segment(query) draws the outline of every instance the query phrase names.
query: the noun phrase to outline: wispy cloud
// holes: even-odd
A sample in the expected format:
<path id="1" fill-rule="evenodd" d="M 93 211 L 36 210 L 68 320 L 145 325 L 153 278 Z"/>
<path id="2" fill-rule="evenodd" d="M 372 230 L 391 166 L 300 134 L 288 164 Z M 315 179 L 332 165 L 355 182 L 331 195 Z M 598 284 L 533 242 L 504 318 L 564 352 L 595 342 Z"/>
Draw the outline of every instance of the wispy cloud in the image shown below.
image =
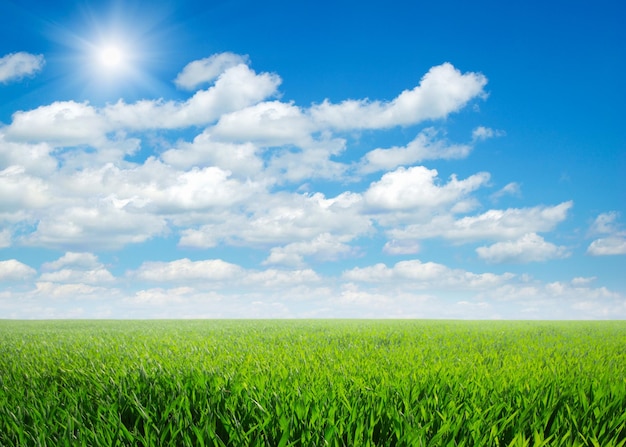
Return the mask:
<path id="1" fill-rule="evenodd" d="M 8 54 L 0 58 L 0 83 L 5 83 L 13 81 L 17 81 L 35 74 L 41 70 L 45 63 L 43 55 L 35 55 L 23 52 L 14 53 Z"/>

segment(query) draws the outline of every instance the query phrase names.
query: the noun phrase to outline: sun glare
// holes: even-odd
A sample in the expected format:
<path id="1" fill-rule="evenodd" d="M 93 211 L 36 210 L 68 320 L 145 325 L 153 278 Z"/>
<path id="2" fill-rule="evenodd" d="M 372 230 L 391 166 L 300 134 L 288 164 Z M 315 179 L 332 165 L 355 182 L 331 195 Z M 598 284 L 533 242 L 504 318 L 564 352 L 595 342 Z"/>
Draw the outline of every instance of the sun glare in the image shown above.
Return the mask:
<path id="1" fill-rule="evenodd" d="M 112 45 L 104 47 L 100 49 L 99 54 L 99 58 L 101 65 L 109 69 L 118 69 L 123 65 L 124 61 L 124 52 L 120 47 Z"/>

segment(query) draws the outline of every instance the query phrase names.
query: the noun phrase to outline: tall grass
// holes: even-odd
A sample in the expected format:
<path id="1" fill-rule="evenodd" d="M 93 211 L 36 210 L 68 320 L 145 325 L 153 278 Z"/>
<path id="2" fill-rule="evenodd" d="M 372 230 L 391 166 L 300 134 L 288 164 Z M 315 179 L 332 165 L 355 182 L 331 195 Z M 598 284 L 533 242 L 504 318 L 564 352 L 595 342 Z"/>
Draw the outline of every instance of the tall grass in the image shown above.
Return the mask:
<path id="1" fill-rule="evenodd" d="M 626 322 L 462 322 L 418 321 L 104 321 L 20 322 L 0 321 L 0 446 L 496 446 L 626 446 Z"/>

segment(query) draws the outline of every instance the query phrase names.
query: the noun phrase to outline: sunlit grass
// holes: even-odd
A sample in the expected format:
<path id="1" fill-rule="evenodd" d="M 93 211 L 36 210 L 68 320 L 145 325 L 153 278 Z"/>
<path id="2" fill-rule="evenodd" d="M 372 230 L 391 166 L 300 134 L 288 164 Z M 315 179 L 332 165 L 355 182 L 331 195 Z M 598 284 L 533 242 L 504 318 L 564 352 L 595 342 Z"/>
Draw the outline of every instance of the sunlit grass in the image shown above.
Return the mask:
<path id="1" fill-rule="evenodd" d="M 70 445 L 145 446 L 449 446 L 540 446 L 626 446 L 626 322 L 452 322 L 430 321 L 108 321 L 0 322 L 0 446 Z"/>

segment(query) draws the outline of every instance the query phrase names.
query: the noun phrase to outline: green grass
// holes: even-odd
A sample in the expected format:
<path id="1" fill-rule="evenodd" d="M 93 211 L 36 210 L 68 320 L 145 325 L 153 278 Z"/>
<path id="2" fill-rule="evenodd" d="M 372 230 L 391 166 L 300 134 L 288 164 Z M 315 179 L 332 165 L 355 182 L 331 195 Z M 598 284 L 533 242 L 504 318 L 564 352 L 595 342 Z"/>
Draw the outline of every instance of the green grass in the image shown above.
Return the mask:
<path id="1" fill-rule="evenodd" d="M 626 322 L 463 322 L 439 321 L 0 321 L 0 446 L 484 446 L 626 446 Z"/>

